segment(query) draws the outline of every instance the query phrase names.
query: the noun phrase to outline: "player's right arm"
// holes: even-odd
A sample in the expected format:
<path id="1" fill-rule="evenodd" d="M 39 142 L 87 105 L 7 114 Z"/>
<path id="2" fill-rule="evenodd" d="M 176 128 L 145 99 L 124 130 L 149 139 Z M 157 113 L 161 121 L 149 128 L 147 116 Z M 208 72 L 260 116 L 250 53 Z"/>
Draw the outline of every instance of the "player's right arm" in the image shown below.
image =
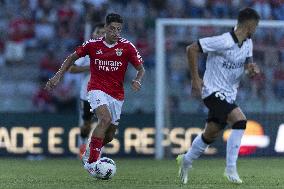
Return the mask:
<path id="1" fill-rule="evenodd" d="M 249 39 L 249 50 L 248 55 L 246 59 L 244 69 L 245 67 L 245 73 L 251 78 L 252 78 L 256 75 L 260 73 L 260 69 L 257 64 L 253 61 L 253 44 L 251 39 Z"/>
<path id="2" fill-rule="evenodd" d="M 200 52 L 203 53 L 213 52 L 218 51 L 222 51 L 231 48 L 237 41 L 236 36 L 232 33 L 224 33 L 224 34 L 216 36 L 208 37 L 199 39 L 197 42 L 195 42 L 186 48 L 188 62 L 192 79 L 192 89 L 193 95 L 196 95 L 200 97 L 203 84 L 203 82 L 199 75 L 198 70 L 198 56 Z"/>
<path id="3" fill-rule="evenodd" d="M 75 51 L 74 53 L 70 54 L 65 60 L 58 71 L 56 73 L 46 84 L 45 88 L 48 90 L 51 90 L 57 86 L 57 85 L 63 77 L 66 71 L 68 71 L 71 65 L 75 64 L 74 63 L 79 57 Z"/>
<path id="4" fill-rule="evenodd" d="M 48 90 L 51 90 L 56 87 L 56 86 L 60 81 L 63 77 L 66 71 L 68 71 L 73 64 L 74 64 L 76 60 L 89 54 L 89 46 L 92 40 L 90 40 L 83 43 L 83 45 L 78 47 L 75 52 L 74 52 L 67 57 L 63 63 L 61 67 L 53 77 L 46 83 L 46 87 L 44 87 Z"/>
<path id="5" fill-rule="evenodd" d="M 198 70 L 198 58 L 200 50 L 200 48 L 197 42 L 194 42 L 194 43 L 188 46 L 187 45 L 186 51 L 188 63 L 190 70 L 191 77 L 192 81 L 192 91 L 193 95 L 198 96 L 200 97 L 203 84 L 203 82 L 199 75 Z"/>

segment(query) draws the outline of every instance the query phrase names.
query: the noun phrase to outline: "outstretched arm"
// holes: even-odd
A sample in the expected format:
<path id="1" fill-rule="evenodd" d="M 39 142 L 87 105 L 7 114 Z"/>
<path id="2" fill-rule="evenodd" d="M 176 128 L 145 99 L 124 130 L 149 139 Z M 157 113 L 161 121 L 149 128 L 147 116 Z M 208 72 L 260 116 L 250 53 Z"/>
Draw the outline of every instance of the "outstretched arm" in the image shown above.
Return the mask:
<path id="1" fill-rule="evenodd" d="M 74 63 L 79 57 L 76 53 L 75 51 L 74 53 L 73 53 L 67 57 L 63 63 L 60 68 L 54 76 L 50 79 L 49 80 L 46 84 L 45 89 L 50 90 L 51 90 L 57 86 L 57 85 L 63 77 L 66 71 L 68 71 L 71 65 L 75 64 Z"/>
<path id="2" fill-rule="evenodd" d="M 200 97 L 203 84 L 203 82 L 199 75 L 198 70 L 198 56 L 200 51 L 202 51 L 201 47 L 199 46 L 197 42 L 194 42 L 194 43 L 188 46 L 187 45 L 186 51 L 188 63 L 190 70 L 192 82 L 192 91 L 193 95 L 198 96 Z"/>
<path id="3" fill-rule="evenodd" d="M 142 86 L 141 82 L 144 75 L 145 71 L 143 64 L 141 64 L 136 67 L 137 72 L 136 76 L 134 80 L 132 80 L 132 88 L 135 92 L 140 90 L 141 88 L 141 84 Z"/>

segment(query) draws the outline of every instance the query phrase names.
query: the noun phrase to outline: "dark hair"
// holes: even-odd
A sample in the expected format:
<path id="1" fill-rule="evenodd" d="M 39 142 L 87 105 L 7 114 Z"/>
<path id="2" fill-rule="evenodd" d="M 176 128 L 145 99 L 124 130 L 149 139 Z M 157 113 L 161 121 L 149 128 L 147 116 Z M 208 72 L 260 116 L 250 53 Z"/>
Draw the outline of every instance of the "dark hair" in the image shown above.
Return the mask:
<path id="1" fill-rule="evenodd" d="M 111 13 L 107 15 L 106 18 L 106 24 L 108 25 L 112 22 L 123 23 L 123 19 L 122 18 L 119 14 Z"/>
<path id="2" fill-rule="evenodd" d="M 93 31 L 96 29 L 104 28 L 104 23 L 101 22 L 96 24 L 95 25 L 93 29 Z"/>
<path id="3" fill-rule="evenodd" d="M 238 23 L 242 23 L 248 20 L 254 20 L 259 21 L 260 17 L 258 13 L 253 9 L 248 7 L 246 8 L 245 8 L 239 11 L 238 18 Z"/>

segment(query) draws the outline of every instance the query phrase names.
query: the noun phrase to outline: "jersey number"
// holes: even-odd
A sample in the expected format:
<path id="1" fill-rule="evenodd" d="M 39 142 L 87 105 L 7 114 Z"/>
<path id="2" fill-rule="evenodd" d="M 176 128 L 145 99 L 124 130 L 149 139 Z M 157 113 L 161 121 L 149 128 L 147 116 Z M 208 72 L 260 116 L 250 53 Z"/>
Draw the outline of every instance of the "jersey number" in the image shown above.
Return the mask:
<path id="1" fill-rule="evenodd" d="M 224 94 L 220 92 L 216 92 L 215 94 L 215 98 L 216 97 L 223 101 L 224 99 L 225 101 L 225 97 L 226 98 Z"/>

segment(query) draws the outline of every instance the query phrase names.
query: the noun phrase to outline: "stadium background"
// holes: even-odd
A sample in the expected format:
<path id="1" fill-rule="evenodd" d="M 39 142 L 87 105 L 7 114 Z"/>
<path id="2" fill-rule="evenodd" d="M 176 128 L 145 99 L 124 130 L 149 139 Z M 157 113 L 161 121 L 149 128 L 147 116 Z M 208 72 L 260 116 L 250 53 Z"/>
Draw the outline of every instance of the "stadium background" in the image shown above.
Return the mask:
<path id="1" fill-rule="evenodd" d="M 18 156 L 33 159 L 46 157 L 68 156 L 75 157 L 78 149 L 77 145 L 78 131 L 78 100 L 80 84 L 80 75 L 66 74 L 63 81 L 55 91 L 50 93 L 42 89 L 45 83 L 57 70 L 66 56 L 73 51 L 75 47 L 83 42 L 84 36 L 84 29 L 86 21 L 95 24 L 104 20 L 105 15 L 110 12 L 121 13 L 125 21 L 123 35 L 136 45 L 144 59 L 147 72 L 143 84 L 143 89 L 138 93 L 132 93 L 130 83 L 135 73 L 133 69 L 127 72 L 125 80 L 126 98 L 120 127 L 114 143 L 108 147 L 110 157 L 154 156 L 155 84 L 155 70 L 155 18 L 236 18 L 239 9 L 246 6 L 251 6 L 258 11 L 262 19 L 271 20 L 284 20 L 284 2 L 277 0 L 266 1 L 262 0 L 151 0 L 63 0 L 59 1 L 51 0 L 0 0 L 0 156 Z M 255 60 L 260 66 L 263 73 L 252 80 L 244 77 L 239 88 L 238 102 L 250 119 L 258 123 L 252 123 L 246 136 L 260 136 L 261 142 L 255 143 L 247 142 L 247 148 L 243 147 L 243 155 L 252 156 L 283 156 L 284 150 L 284 126 L 281 126 L 284 122 L 284 30 L 280 28 L 276 31 L 267 29 L 257 33 L 254 37 L 254 54 Z M 166 43 L 167 57 L 166 62 L 169 92 L 168 97 L 168 108 L 171 115 L 171 127 L 165 130 L 166 157 L 171 157 L 186 150 L 193 137 L 200 133 L 206 115 L 206 111 L 201 102 L 190 94 L 190 76 L 188 72 L 185 57 L 185 46 L 200 36 L 207 36 L 218 31 L 213 27 L 194 28 L 189 30 L 178 27 L 170 27 L 166 34 Z M 208 155 L 224 156 L 226 134 L 212 146 L 217 147 L 208 151 Z M 200 62 L 200 73 L 204 71 L 204 57 Z"/>

